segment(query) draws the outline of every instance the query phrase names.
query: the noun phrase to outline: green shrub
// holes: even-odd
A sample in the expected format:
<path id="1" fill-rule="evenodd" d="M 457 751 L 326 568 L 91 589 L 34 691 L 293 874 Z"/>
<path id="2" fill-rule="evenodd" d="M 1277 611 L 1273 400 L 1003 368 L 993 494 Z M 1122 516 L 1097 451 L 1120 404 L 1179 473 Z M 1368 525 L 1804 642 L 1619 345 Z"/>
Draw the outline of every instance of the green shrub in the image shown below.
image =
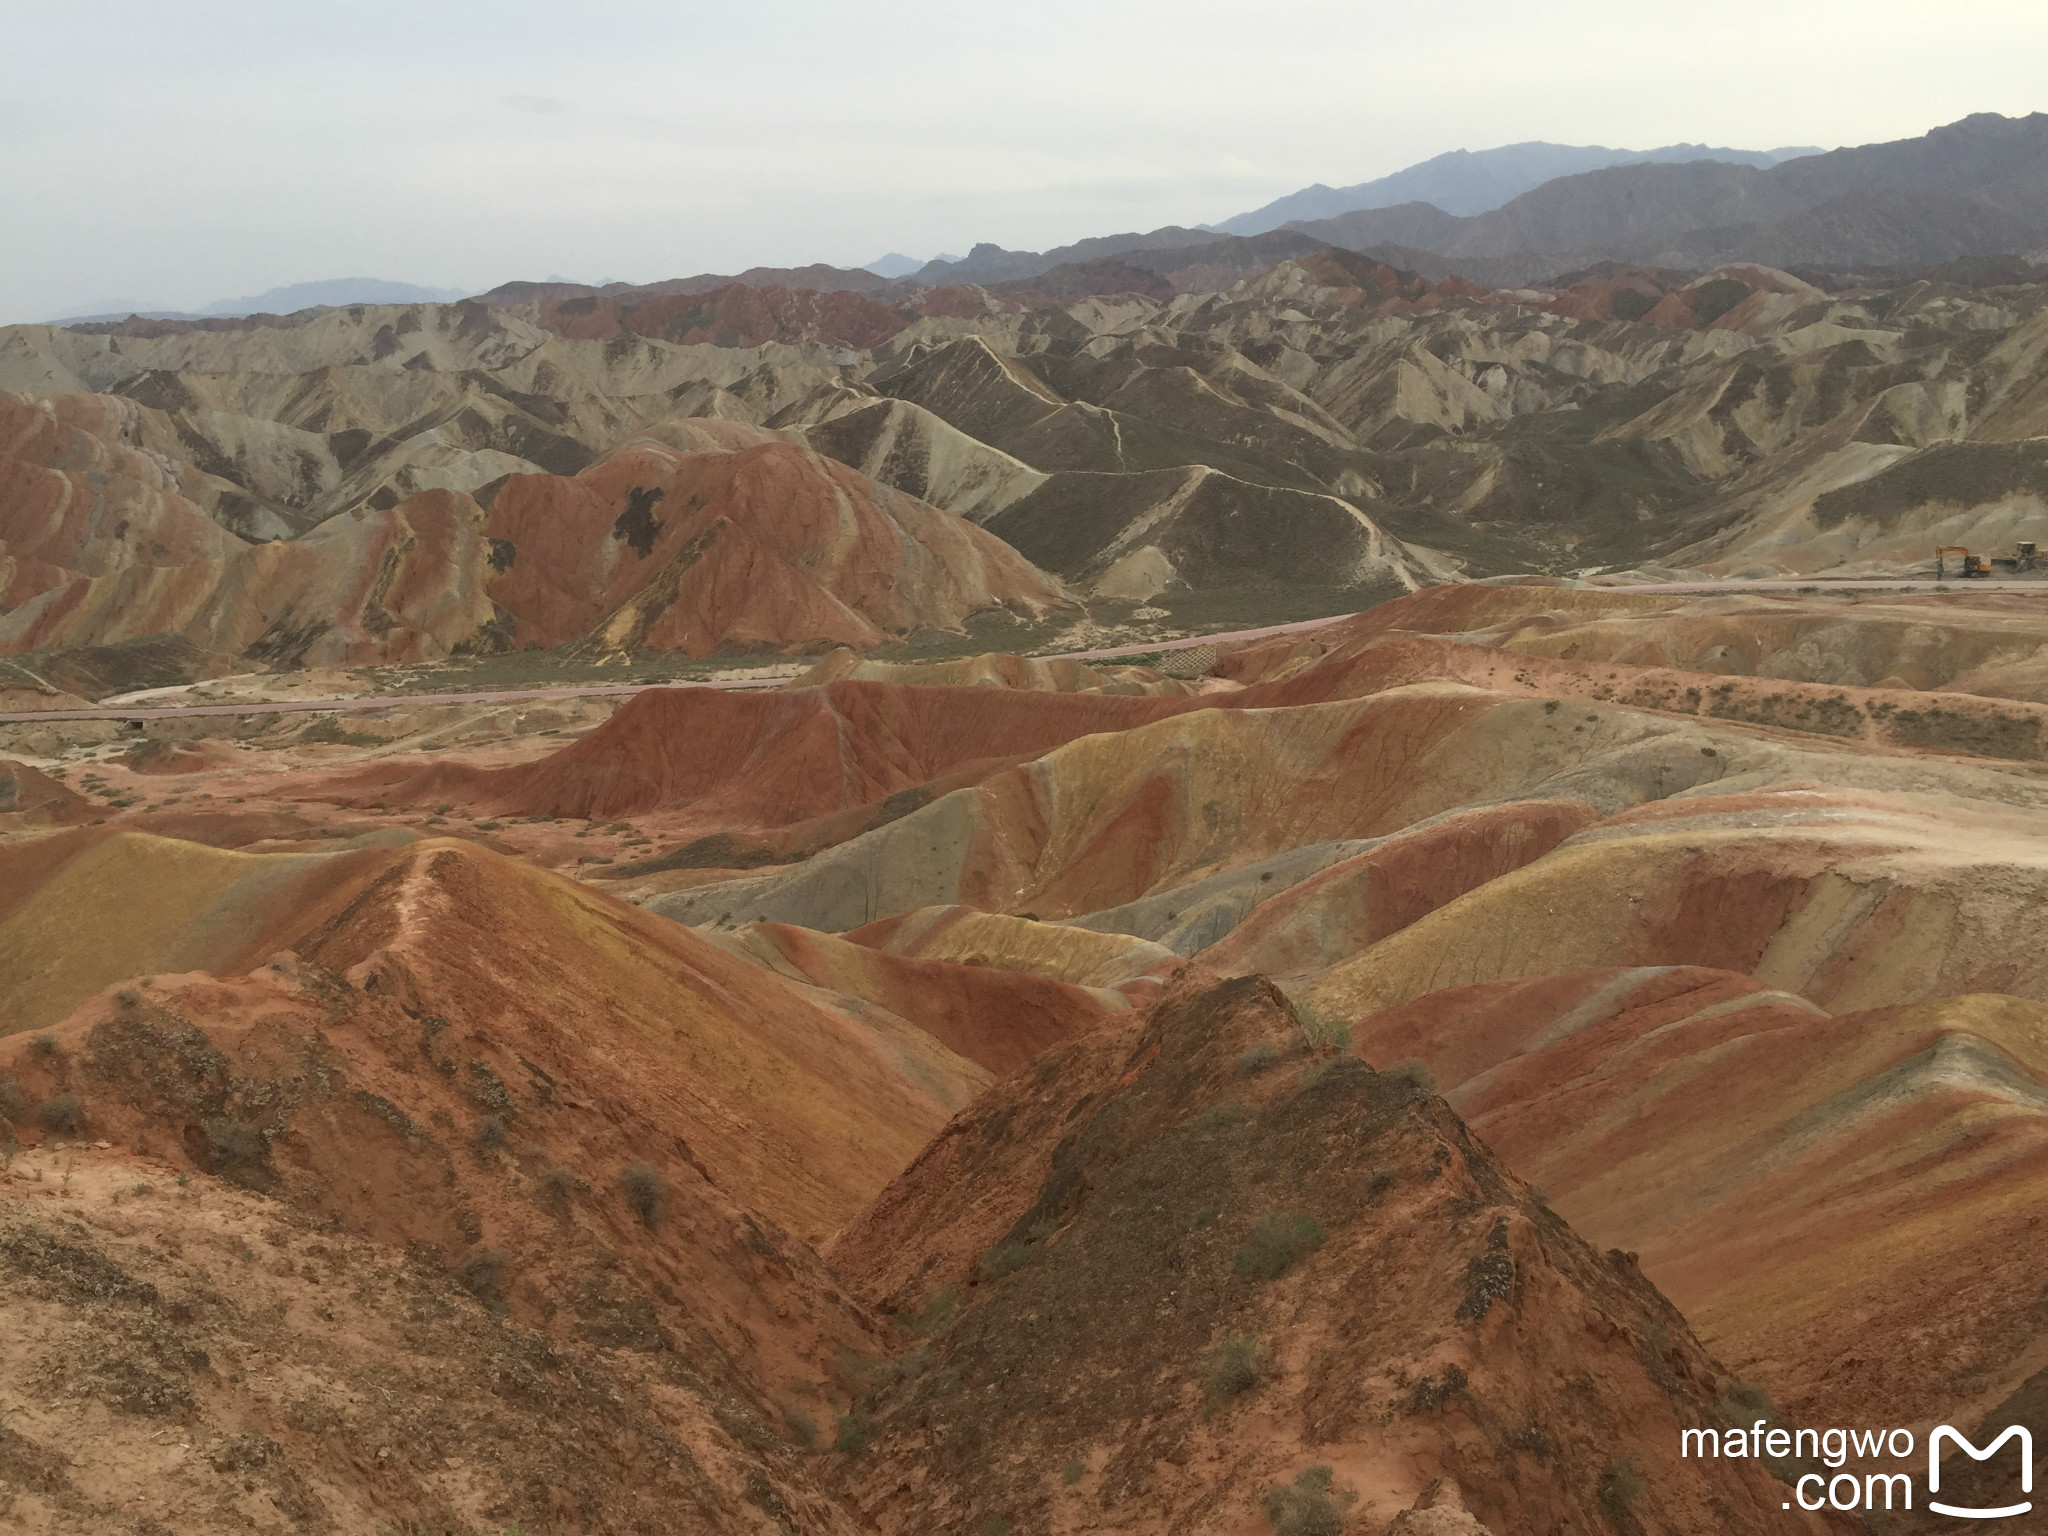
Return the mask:
<path id="1" fill-rule="evenodd" d="M 1341 1055 L 1319 1055 L 1304 1066 L 1295 1078 L 1295 1088 L 1299 1091 L 1308 1089 L 1319 1083 L 1341 1064 L 1350 1061 L 1349 1057 Z"/>
<path id="2" fill-rule="evenodd" d="M 495 1114 L 486 1114 L 478 1120 L 473 1133 L 473 1143 L 479 1151 L 492 1151 L 502 1146 L 506 1139 L 506 1126 L 503 1116 Z"/>
<path id="3" fill-rule="evenodd" d="M 42 1102 L 36 1112 L 39 1123 L 52 1134 L 75 1135 L 84 1131 L 86 1121 L 80 1099 L 75 1093 L 65 1092 Z"/>
<path id="4" fill-rule="evenodd" d="M 1082 1480 L 1086 1472 L 1084 1464 L 1078 1460 L 1068 1460 L 1062 1470 L 1062 1482 L 1068 1486 L 1076 1485 Z"/>
<path id="5" fill-rule="evenodd" d="M 208 1118 L 202 1124 L 209 1154 L 216 1164 L 227 1169 L 246 1168 L 261 1165 L 269 1159 L 268 1143 L 260 1128 L 254 1124 L 222 1118 Z"/>
<path id="6" fill-rule="evenodd" d="M 951 1326 L 957 1309 L 958 1293 L 956 1288 L 950 1285 L 941 1288 L 930 1297 L 922 1311 L 897 1317 L 897 1325 L 905 1331 L 922 1338 L 942 1333 Z"/>
<path id="7" fill-rule="evenodd" d="M 1720 1407 L 1733 1418 L 1744 1419 L 1752 1416 L 1769 1419 L 1777 1418 L 1777 1411 L 1767 1392 L 1757 1385 L 1734 1378 L 1722 1392 Z"/>
<path id="8" fill-rule="evenodd" d="M 457 1269 L 456 1278 L 459 1284 L 487 1306 L 495 1309 L 501 1305 L 507 1265 L 504 1255 L 494 1250 L 478 1249 L 467 1257 Z"/>
<path id="9" fill-rule="evenodd" d="M 1624 1529 L 1636 1529 L 1633 1507 L 1647 1492 L 1647 1485 L 1632 1455 L 1623 1455 L 1611 1461 L 1603 1473 L 1598 1491 L 1598 1501 L 1602 1510 L 1614 1524 Z"/>
<path id="10" fill-rule="evenodd" d="M 1248 1048 L 1237 1058 L 1236 1069 L 1239 1077 L 1253 1077 L 1269 1069 L 1280 1061 L 1281 1053 L 1271 1042 L 1261 1041 Z"/>
<path id="11" fill-rule="evenodd" d="M 1355 1501 L 1357 1494 L 1349 1491 L 1339 1492 L 1333 1488 L 1333 1468 L 1326 1466 L 1315 1466 L 1298 1473 L 1290 1486 L 1270 1487 L 1263 1501 L 1263 1507 L 1276 1536 L 1338 1536 L 1345 1524 L 1341 1506 Z"/>
<path id="12" fill-rule="evenodd" d="M 928 1370 L 934 1358 L 933 1346 L 927 1343 L 917 1345 L 908 1351 L 895 1362 L 891 1374 L 899 1381 L 914 1380 Z"/>
<path id="13" fill-rule="evenodd" d="M 1211 1408 L 1254 1387 L 1268 1364 L 1268 1358 L 1255 1337 L 1250 1335 L 1233 1335 L 1225 1338 L 1202 1357 L 1199 1373 L 1205 1400 Z"/>
<path id="14" fill-rule="evenodd" d="M 588 1186 L 568 1169 L 549 1163 L 540 1174 L 539 1181 L 542 1192 L 549 1207 L 558 1215 L 566 1214 L 573 1196 Z"/>
<path id="15" fill-rule="evenodd" d="M 665 1193 L 665 1183 L 659 1171 L 646 1162 L 636 1162 L 627 1168 L 621 1178 L 621 1187 L 629 1206 L 641 1219 L 645 1227 L 651 1230 L 655 1227 Z"/>
<path id="16" fill-rule="evenodd" d="M 1323 1020 L 1306 1008 L 1296 1008 L 1297 1026 L 1293 1036 L 1293 1043 L 1297 1051 L 1324 1054 L 1349 1050 L 1352 1032 L 1349 1024 Z"/>
<path id="17" fill-rule="evenodd" d="M 1271 1213 L 1256 1224 L 1246 1242 L 1237 1249 L 1233 1259 L 1234 1268 L 1241 1277 L 1269 1282 L 1286 1272 L 1305 1254 L 1320 1248 L 1326 1239 L 1326 1233 L 1314 1219 L 1303 1213 Z"/>
<path id="18" fill-rule="evenodd" d="M 829 1381 L 841 1392 L 850 1397 L 856 1398 L 864 1396 L 871 1390 L 874 1378 L 878 1371 L 887 1371 L 888 1364 L 849 1350 L 841 1350 L 827 1363 L 826 1372 Z"/>
<path id="19" fill-rule="evenodd" d="M 1025 1266 L 1034 1254 L 1030 1243 L 1013 1241 L 1001 1244 L 986 1250 L 982 1256 L 982 1266 L 992 1277 L 1001 1278 L 1013 1273 Z"/>
<path id="20" fill-rule="evenodd" d="M 1396 1085 L 1405 1086 L 1420 1096 L 1434 1095 L 1438 1089 L 1431 1069 L 1418 1059 L 1409 1059 L 1387 1069 L 1383 1075 Z"/>
<path id="21" fill-rule="evenodd" d="M 1189 1122 L 1192 1128 L 1204 1132 L 1227 1130 L 1244 1123 L 1250 1118 L 1250 1113 L 1244 1106 L 1233 1100 L 1222 1100 L 1210 1105 L 1195 1116 Z"/>
<path id="22" fill-rule="evenodd" d="M 0 1078 L 0 1117 L 16 1123 L 25 1123 L 29 1117 L 32 1106 L 29 1096 L 20 1083 L 10 1078 Z"/>
<path id="23" fill-rule="evenodd" d="M 1416 1414 L 1438 1410 L 1446 1403 L 1465 1394 L 1469 1385 L 1468 1377 L 1459 1366 L 1448 1366 L 1439 1376 L 1423 1376 L 1411 1390 L 1407 1411 Z"/>
<path id="24" fill-rule="evenodd" d="M 873 1426 L 866 1409 L 858 1404 L 845 1413 L 835 1415 L 835 1449 L 842 1453 L 853 1454 L 865 1448 L 872 1438 Z"/>
<path id="25" fill-rule="evenodd" d="M 792 1438 L 801 1449 L 808 1452 L 816 1449 L 819 1435 L 818 1425 L 810 1416 L 795 1408 L 784 1408 L 783 1416 Z"/>

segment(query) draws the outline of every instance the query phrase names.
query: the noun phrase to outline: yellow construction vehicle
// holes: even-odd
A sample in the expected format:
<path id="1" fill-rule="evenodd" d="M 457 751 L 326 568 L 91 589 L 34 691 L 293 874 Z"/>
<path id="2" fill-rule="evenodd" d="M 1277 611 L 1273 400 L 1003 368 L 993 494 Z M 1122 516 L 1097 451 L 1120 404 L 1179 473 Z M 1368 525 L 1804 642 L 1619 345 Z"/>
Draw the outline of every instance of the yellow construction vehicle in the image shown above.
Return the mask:
<path id="1" fill-rule="evenodd" d="M 2016 572 L 2034 571 L 2038 567 L 2037 544 L 2033 542 L 2018 542 L 2012 556 L 1992 556 L 1990 562 L 1993 566 L 2007 567 Z"/>
<path id="2" fill-rule="evenodd" d="M 1961 557 L 1959 574 L 1965 578 L 1990 576 L 1990 568 L 1983 558 L 1970 552 L 1965 546 L 1936 546 L 1936 579 L 1943 579 L 1947 575 L 1945 557 L 1951 553 Z"/>

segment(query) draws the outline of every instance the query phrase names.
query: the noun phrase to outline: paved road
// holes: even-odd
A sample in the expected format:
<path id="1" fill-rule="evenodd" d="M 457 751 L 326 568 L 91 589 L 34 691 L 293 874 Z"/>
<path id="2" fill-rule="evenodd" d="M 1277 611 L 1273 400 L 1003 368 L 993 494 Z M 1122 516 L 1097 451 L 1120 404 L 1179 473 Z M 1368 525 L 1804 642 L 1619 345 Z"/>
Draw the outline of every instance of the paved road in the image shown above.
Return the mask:
<path id="1" fill-rule="evenodd" d="M 174 706 L 100 706 L 76 710 L 0 712 L 0 724 L 87 720 L 145 721 L 155 719 L 316 712 L 368 712 L 401 705 L 512 703 L 636 693 L 650 687 L 708 687 L 731 690 L 781 686 L 788 678 L 773 677 L 701 682 L 683 680 L 655 683 L 602 684 L 532 689 Z M 1809 590 L 1926 593 L 2030 592 L 2048 597 L 2048 580 L 1953 579 L 1938 583 L 1933 580 L 1744 580 L 1717 582 L 1593 585 L 1598 590 L 1665 595 L 1731 594 Z M 1311 630 L 1355 615 L 1338 615 L 1265 627 L 1079 651 L 1040 654 L 1049 659 L 1060 656 L 1081 660 L 1104 660 L 1177 651 L 1207 645 L 1240 643 Z"/>
<path id="2" fill-rule="evenodd" d="M 1966 580 L 1957 576 L 1938 581 L 1932 578 L 1884 579 L 1771 579 L 1668 583 L 1603 583 L 1596 577 L 1585 585 L 1598 590 L 1663 594 L 1735 594 L 1760 591 L 1864 591 L 1876 593 L 1939 593 L 1958 596 L 1981 592 L 2028 592 L 2048 597 L 2048 577 L 2030 580 L 1978 578 Z"/>

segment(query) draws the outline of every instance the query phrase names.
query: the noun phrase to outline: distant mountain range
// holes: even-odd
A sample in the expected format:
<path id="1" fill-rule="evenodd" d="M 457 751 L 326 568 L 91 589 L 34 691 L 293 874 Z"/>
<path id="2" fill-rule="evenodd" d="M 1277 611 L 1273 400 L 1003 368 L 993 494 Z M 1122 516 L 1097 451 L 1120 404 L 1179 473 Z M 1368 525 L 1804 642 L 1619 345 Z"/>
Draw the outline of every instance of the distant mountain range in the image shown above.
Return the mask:
<path id="1" fill-rule="evenodd" d="M 1201 228 L 1221 233 L 1250 236 L 1298 222 L 1330 218 L 1345 213 L 1423 201 L 1450 214 L 1469 216 L 1487 212 L 1553 179 L 1622 165 L 1708 161 L 1766 168 L 1787 160 L 1822 153 L 1818 147 L 1788 147 L 1759 152 L 1681 143 L 1644 152 L 1533 141 L 1482 151 L 1455 150 L 1378 179 L 1339 189 L 1317 183 L 1254 210 Z"/>
<path id="2" fill-rule="evenodd" d="M 319 306 L 448 302 L 467 296 L 467 289 L 441 288 L 383 279 L 358 277 L 321 280 L 277 287 L 254 296 L 218 301 L 195 311 L 131 308 L 95 314 L 69 316 L 51 323 L 68 324 L 117 321 L 137 312 L 145 318 L 186 320 L 239 317 L 258 313 L 283 315 Z"/>
<path id="3" fill-rule="evenodd" d="M 1710 161 L 1624 165 L 1554 179 L 1487 212 L 1465 218 L 1423 202 L 1357 211 L 1288 226 L 1330 243 L 1355 248 L 1391 241 L 1436 252 L 1470 276 L 1497 283 L 1525 282 L 1599 261 L 1618 260 L 1697 270 L 1736 260 L 1790 269 L 1829 271 L 1896 268 L 1991 254 L 2026 253 L 2048 240 L 2048 113 L 2019 118 L 1979 113 L 1916 138 L 1806 155 L 1767 168 Z"/>
<path id="4" fill-rule="evenodd" d="M 1094 237 L 1044 251 L 1018 251 L 980 242 L 964 258 L 943 254 L 925 263 L 896 251 L 857 269 L 819 264 L 677 278 L 644 285 L 514 281 L 477 296 L 501 307 L 603 295 L 624 299 L 711 293 L 729 286 L 857 293 L 890 303 L 919 289 L 965 284 L 1072 298 L 1089 293 L 1210 291 L 1324 245 L 1362 252 L 1437 280 L 1452 271 L 1486 286 L 1518 288 L 1609 260 L 1693 271 L 1737 261 L 1764 263 L 1823 280 L 1830 274 L 1895 272 L 1985 256 L 2048 258 L 2048 113 L 2009 118 L 1986 112 L 1908 139 L 1824 152 L 1804 147 L 1753 151 L 1684 144 L 1639 151 L 1531 142 L 1478 152 L 1454 151 L 1371 182 L 1338 189 L 1315 185 L 1213 226 L 1178 226 Z M 196 321 L 360 303 L 422 303 L 462 298 L 463 291 L 376 279 L 350 278 L 292 285 L 188 313 L 144 310 L 145 318 Z M 59 324 L 120 321 L 124 313 L 72 316 Z"/>
<path id="5" fill-rule="evenodd" d="M 1553 177 L 1483 212 L 1465 215 L 1423 199 L 1282 223 L 1250 238 L 1264 242 L 1291 231 L 1320 244 L 1367 252 L 1399 251 L 1401 264 L 1438 277 L 1451 269 L 1484 284 L 1516 287 L 1600 262 L 1616 260 L 1695 270 L 1738 260 L 1817 272 L 1898 269 L 1985 255 L 2037 253 L 2048 241 L 2048 113 L 2016 118 L 1980 113 L 1915 138 L 1818 153 L 1771 151 L 1751 159 L 1793 154 L 1770 165 L 1711 159 L 1646 159 Z M 1215 228 L 1172 227 L 1093 238 L 1043 252 L 1021 252 L 981 243 L 959 262 L 930 262 L 910 280 L 917 285 L 1023 283 L 1059 269 L 1112 260 L 1155 268 L 1131 253 L 1175 251 L 1174 265 L 1193 270 L 1210 264 L 1192 248 L 1234 261 L 1241 250 Z M 1424 181 L 1452 155 L 1335 196 Z M 1468 165 L 1509 151 L 1463 157 Z M 1512 146 L 1588 154 L 1559 146 Z"/>
<path id="6" fill-rule="evenodd" d="M 924 260 L 892 252 L 867 264 L 861 269 L 886 279 L 897 279 L 911 276 L 928 263 Z M 943 262 L 958 261 L 958 257 L 943 253 L 930 259 Z"/>

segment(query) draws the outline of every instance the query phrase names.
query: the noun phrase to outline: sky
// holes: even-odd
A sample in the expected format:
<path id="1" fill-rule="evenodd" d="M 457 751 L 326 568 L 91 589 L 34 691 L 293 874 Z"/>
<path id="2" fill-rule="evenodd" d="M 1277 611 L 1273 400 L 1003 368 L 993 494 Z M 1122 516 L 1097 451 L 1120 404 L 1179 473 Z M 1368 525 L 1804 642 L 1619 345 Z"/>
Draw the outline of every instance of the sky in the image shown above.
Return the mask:
<path id="1" fill-rule="evenodd" d="M 2048 7 L 2037 0 L 1771 1 L 1467 0 L 1455 7 L 1359 0 L 1103 0 L 665 3 L 447 0 L 253 4 L 206 0 L 0 0 L 9 58 L 0 86 L 0 323 L 132 307 L 188 308 L 316 278 L 376 277 L 479 291 L 513 278 L 649 281 L 701 272 L 965 251 L 977 241 L 1037 250 L 1092 235 L 1216 221 L 1312 183 L 1364 182 L 1448 150 L 1533 140 L 1643 148 L 1681 141 L 1748 147 L 1855 144 L 1915 135 L 1978 110 L 2017 115 L 2048 106 Z"/>

